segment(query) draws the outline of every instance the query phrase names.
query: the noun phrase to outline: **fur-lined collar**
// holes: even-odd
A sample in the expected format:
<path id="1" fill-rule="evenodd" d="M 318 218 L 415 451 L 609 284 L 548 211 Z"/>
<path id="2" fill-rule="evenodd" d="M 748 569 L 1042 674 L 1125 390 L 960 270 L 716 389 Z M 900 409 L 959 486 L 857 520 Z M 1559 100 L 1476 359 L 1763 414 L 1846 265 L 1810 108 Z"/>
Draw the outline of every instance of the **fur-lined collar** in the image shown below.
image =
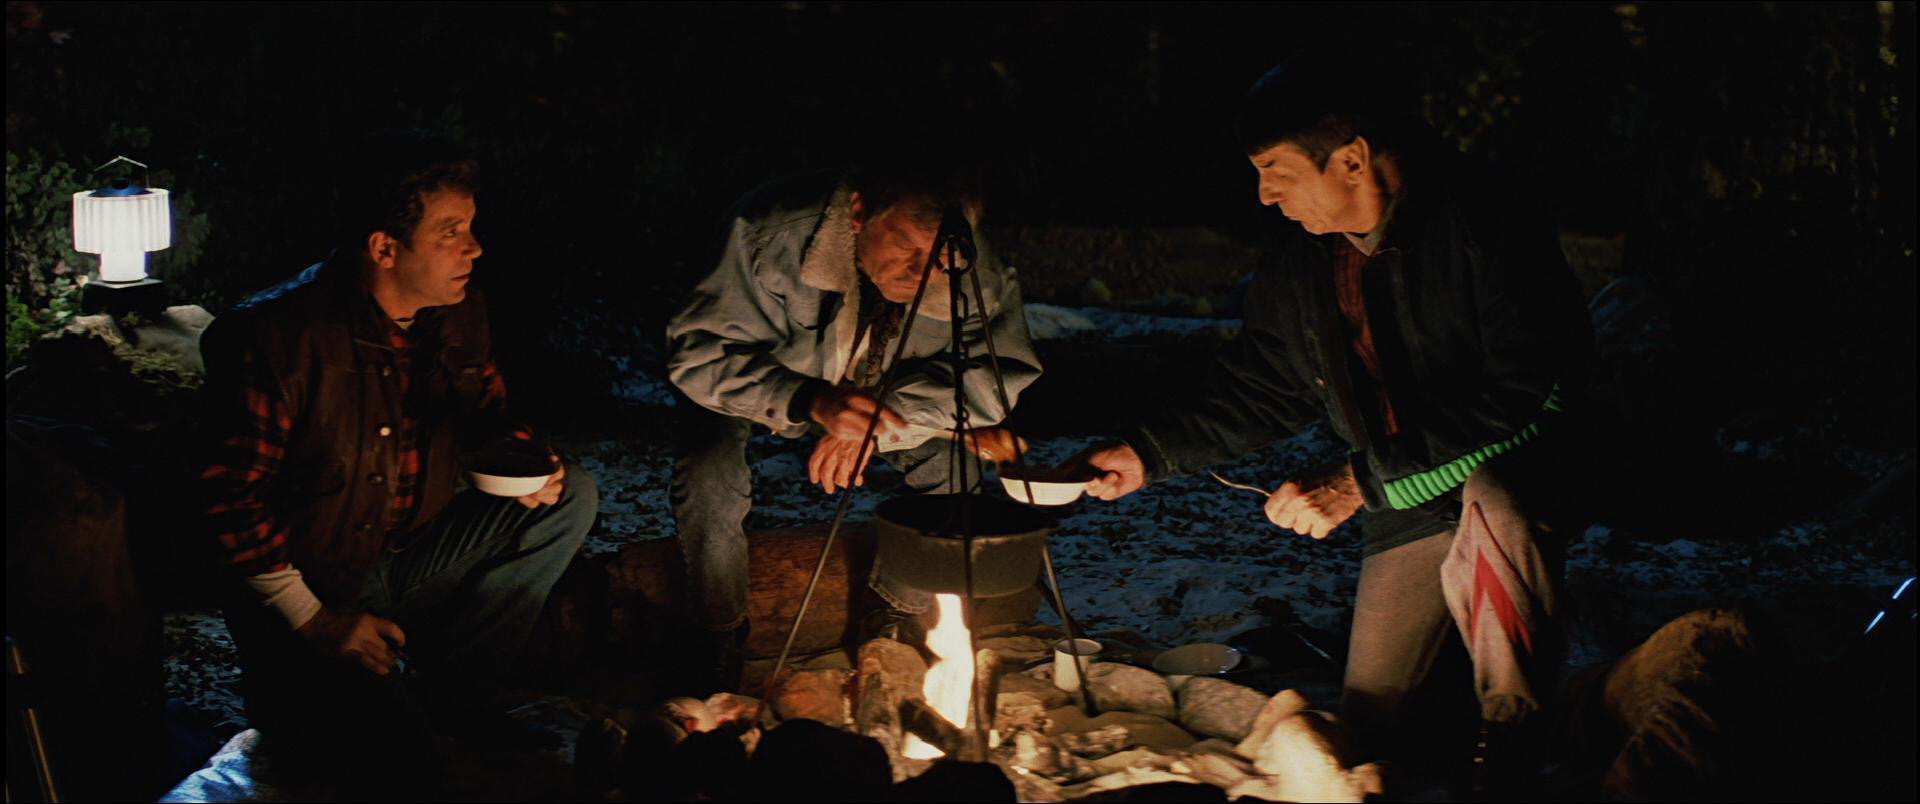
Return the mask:
<path id="1" fill-rule="evenodd" d="M 852 309 L 857 316 L 857 268 L 855 258 L 855 243 L 850 206 L 851 190 L 844 184 L 840 184 L 828 201 L 822 221 L 815 231 L 803 258 L 799 277 L 802 284 L 822 291 L 842 294 L 845 301 L 842 314 Z M 951 305 L 944 272 L 929 278 L 919 309 L 919 315 L 942 321 L 949 321 Z"/>

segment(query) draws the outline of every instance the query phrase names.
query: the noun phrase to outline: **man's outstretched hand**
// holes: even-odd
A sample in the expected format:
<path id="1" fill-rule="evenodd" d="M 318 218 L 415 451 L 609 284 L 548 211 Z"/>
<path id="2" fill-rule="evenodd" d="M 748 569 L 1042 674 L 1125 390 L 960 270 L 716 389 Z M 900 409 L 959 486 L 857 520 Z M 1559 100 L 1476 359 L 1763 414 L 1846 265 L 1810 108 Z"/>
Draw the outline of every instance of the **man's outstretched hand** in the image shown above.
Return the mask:
<path id="1" fill-rule="evenodd" d="M 844 386 L 832 386 L 821 389 L 812 399 L 809 406 L 809 417 L 825 429 L 829 437 L 851 441 L 856 441 L 867 436 L 870 419 L 877 415 L 881 421 L 874 429 L 874 436 L 885 436 L 907 426 L 906 420 L 897 413 L 881 404 L 870 394 L 855 388 Z"/>
<path id="2" fill-rule="evenodd" d="M 1144 486 L 1144 463 L 1135 450 L 1126 443 L 1095 447 L 1068 460 L 1067 466 L 1081 464 L 1091 469 L 1097 476 L 1087 484 L 1087 494 L 1103 500 L 1111 500 L 1131 494 Z"/>
<path id="3" fill-rule="evenodd" d="M 809 482 L 819 484 L 825 493 L 831 494 L 843 488 L 864 484 L 864 471 L 876 450 L 870 446 L 863 455 L 859 454 L 862 441 L 857 437 L 848 440 L 826 435 L 820 439 L 809 463 Z"/>
<path id="4" fill-rule="evenodd" d="M 396 663 L 394 649 L 405 646 L 406 636 L 398 624 L 369 613 L 323 608 L 296 632 L 320 654 L 329 658 L 357 663 L 378 675 L 388 675 Z"/>
<path id="5" fill-rule="evenodd" d="M 1343 463 L 1324 467 L 1288 481 L 1270 495 L 1265 505 L 1265 513 L 1275 525 L 1318 540 L 1326 538 L 1332 530 L 1352 516 L 1364 503 L 1350 465 Z"/>

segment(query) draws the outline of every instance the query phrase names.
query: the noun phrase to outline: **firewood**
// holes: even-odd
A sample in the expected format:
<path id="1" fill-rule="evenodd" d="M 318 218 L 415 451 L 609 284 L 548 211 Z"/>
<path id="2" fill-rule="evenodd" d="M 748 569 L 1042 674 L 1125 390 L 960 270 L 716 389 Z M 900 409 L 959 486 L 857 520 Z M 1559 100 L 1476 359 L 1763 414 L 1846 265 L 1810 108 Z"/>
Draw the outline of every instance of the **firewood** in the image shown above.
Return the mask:
<path id="1" fill-rule="evenodd" d="M 949 756 L 965 759 L 962 755 L 967 746 L 967 734 L 921 699 L 912 698 L 901 702 L 899 710 L 902 725 L 904 729 L 944 752 Z"/>
<path id="2" fill-rule="evenodd" d="M 991 742 L 989 735 L 997 713 L 998 691 L 1002 668 L 999 656 L 994 650 L 984 648 L 977 651 L 975 658 L 975 671 L 971 702 L 974 728 L 970 730 L 967 755 L 961 758 L 971 761 L 984 761 Z"/>
<path id="3" fill-rule="evenodd" d="M 1115 724 L 1084 733 L 1067 733 L 1055 735 L 1055 739 L 1061 747 L 1081 757 L 1096 758 L 1111 754 L 1127 746 L 1131 740 L 1129 730 L 1123 725 Z"/>
<path id="4" fill-rule="evenodd" d="M 902 701 L 920 695 L 927 668 L 924 660 L 915 649 L 893 640 L 877 639 L 860 646 L 855 678 L 854 719 L 857 732 L 872 736 L 876 730 L 891 732 L 896 743 L 899 739 L 899 706 Z"/>
<path id="5" fill-rule="evenodd" d="M 1100 772 L 1090 763 L 1061 748 L 1053 739 L 1045 735 L 1023 729 L 1014 734 L 1013 766 L 1055 783 L 1067 784 L 1092 778 Z"/>

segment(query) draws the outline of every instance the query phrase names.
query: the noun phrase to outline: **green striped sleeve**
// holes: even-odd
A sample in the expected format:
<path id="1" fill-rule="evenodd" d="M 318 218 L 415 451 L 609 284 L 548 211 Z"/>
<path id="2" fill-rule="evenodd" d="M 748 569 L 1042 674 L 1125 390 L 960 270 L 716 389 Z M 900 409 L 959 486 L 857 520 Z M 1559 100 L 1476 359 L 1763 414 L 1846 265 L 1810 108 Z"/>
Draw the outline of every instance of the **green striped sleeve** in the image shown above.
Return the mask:
<path id="1" fill-rule="evenodd" d="M 1414 508 L 1441 496 L 1462 485 L 1475 470 L 1489 459 L 1513 450 L 1537 437 L 1541 431 L 1542 420 L 1530 424 L 1511 437 L 1484 446 L 1449 462 L 1426 471 L 1385 482 L 1383 486 L 1389 505 L 1394 509 L 1403 510 Z M 1561 411 L 1560 386 L 1556 382 L 1542 406 L 1543 412 L 1557 412 Z"/>

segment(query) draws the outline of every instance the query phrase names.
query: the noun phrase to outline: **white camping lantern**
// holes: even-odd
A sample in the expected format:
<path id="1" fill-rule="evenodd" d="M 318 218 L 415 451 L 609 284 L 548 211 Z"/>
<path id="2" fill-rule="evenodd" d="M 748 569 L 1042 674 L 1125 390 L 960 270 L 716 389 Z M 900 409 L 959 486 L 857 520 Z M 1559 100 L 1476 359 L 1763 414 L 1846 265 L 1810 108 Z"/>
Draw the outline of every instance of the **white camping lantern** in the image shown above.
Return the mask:
<path id="1" fill-rule="evenodd" d="M 171 215 L 168 189 L 143 187 L 126 178 L 116 178 L 107 187 L 73 194 L 73 234 L 75 251 L 100 255 L 99 280 L 110 283 L 134 283 L 147 279 L 147 253 L 168 248 L 171 244 Z M 141 164 L 122 157 L 115 160 Z"/>

